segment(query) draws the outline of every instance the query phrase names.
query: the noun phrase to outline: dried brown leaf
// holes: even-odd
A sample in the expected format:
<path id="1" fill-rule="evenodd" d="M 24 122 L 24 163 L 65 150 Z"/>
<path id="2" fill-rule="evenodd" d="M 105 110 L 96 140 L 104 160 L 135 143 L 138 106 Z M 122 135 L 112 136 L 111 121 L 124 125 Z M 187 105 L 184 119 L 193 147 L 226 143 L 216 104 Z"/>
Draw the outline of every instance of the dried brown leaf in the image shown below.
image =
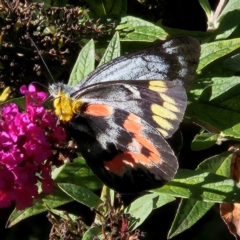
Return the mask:
<path id="1" fill-rule="evenodd" d="M 230 232 L 230 233 L 234 235 L 236 239 L 240 239 L 240 203 L 232 203 L 230 204 L 226 203 L 222 203 L 224 204 L 220 204 L 220 214 L 222 218 L 226 224 Z M 231 168 L 231 172 L 230 177 L 231 178 L 237 182 L 240 183 L 240 153 L 239 151 L 235 153 L 232 158 Z"/>

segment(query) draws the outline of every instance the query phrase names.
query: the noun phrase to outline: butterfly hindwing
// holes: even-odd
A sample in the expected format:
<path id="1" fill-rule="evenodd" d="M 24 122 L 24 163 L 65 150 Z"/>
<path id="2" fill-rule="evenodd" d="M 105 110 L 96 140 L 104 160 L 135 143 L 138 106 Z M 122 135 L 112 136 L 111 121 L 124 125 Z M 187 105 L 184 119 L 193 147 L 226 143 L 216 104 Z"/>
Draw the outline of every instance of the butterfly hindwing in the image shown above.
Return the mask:
<path id="1" fill-rule="evenodd" d="M 140 118 L 135 115 L 123 110 L 99 104 L 91 104 L 87 107 L 92 111 L 86 111 L 85 116 L 88 126 L 91 130 L 92 134 L 82 133 L 78 126 L 81 121 L 80 117 L 75 119 L 72 124 L 71 133 L 80 135 L 84 137 L 77 139 L 78 144 L 82 149 L 82 153 L 87 162 L 103 183 L 122 193 L 130 193 L 137 192 L 163 185 L 166 182 L 172 179 L 176 172 L 178 165 L 176 157 L 172 150 L 166 141 L 156 129 Z M 100 117 L 96 115 L 92 109 L 98 109 L 95 107 L 108 108 L 110 115 L 105 115 Z M 121 184 L 116 184 L 116 182 L 121 182 Z M 77 124 L 73 125 L 75 121 Z"/>
<path id="2" fill-rule="evenodd" d="M 109 186 L 114 179 L 122 182 L 121 185 L 116 184 L 111 187 L 120 192 L 136 192 L 162 185 L 173 178 L 176 172 L 178 165 L 176 157 L 174 153 L 164 138 L 171 136 L 177 129 L 182 118 L 186 107 L 186 93 L 184 87 L 177 82 L 165 81 L 146 81 L 115 81 L 95 84 L 82 91 L 78 91 L 77 96 L 72 96 L 83 101 L 79 116 L 74 119 L 70 124 L 70 128 L 73 132 L 79 131 L 79 136 L 83 136 L 82 132 L 83 120 L 87 123 L 85 134 L 89 134 L 89 138 L 97 141 L 99 151 L 105 152 L 105 157 L 98 154 L 92 158 L 88 157 L 93 153 L 96 153 L 96 143 L 86 143 L 85 136 L 82 141 L 78 138 L 78 144 L 81 148 L 88 149 L 83 155 L 93 170 L 102 181 Z M 144 179 L 150 179 L 144 183 L 138 184 Z M 127 190 L 131 182 L 131 187 Z M 131 171 L 135 172 L 134 176 Z"/>

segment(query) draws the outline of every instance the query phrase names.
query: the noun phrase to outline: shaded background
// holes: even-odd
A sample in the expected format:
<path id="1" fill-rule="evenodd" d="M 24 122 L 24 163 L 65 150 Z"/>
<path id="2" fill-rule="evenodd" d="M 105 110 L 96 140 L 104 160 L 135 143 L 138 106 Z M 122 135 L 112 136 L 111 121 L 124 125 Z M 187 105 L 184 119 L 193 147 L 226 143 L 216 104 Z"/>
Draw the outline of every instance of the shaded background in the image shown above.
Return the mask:
<path id="1" fill-rule="evenodd" d="M 136 16 L 149 21 L 155 21 L 162 20 L 163 25 L 174 28 L 193 31 L 206 31 L 207 25 L 207 19 L 202 9 L 197 0 L 180 0 L 144 1 L 145 5 L 141 4 L 137 1 L 133 0 L 128 0 L 128 15 Z M 0 210 L 0 240 L 22 240 L 26 239 L 33 240 L 42 239 L 40 240 L 48 239 L 51 227 L 51 223 L 47 220 L 46 213 L 35 216 L 25 220 L 10 229 L 5 229 L 6 222 L 14 206 L 9 208 Z M 206 240 L 219 239 L 232 240 L 235 238 L 228 232 L 229 231 L 219 215 L 219 206 L 216 204 L 211 210 L 192 227 L 173 239 Z M 200 128 L 192 123 L 183 123 L 180 127 L 183 137 L 183 145 L 179 157 L 180 168 L 195 169 L 198 164 L 207 158 L 227 150 L 228 146 L 226 143 L 220 146 L 215 146 L 203 151 L 194 152 L 190 150 L 190 145 L 195 135 L 199 133 Z M 161 208 L 154 210 L 148 218 L 139 229 L 147 234 L 144 239 L 167 239 L 167 234 L 172 222 L 180 200 L 168 204 Z M 94 213 L 87 207 L 75 202 L 73 202 L 60 208 L 81 216 L 87 225 L 91 225 L 94 218 Z M 211 6 L 214 10 L 218 2 L 217 0 L 210 0 Z M 79 1 L 70 0 L 68 4 L 78 5 Z M 152 8 L 148 9 L 151 4 Z"/>

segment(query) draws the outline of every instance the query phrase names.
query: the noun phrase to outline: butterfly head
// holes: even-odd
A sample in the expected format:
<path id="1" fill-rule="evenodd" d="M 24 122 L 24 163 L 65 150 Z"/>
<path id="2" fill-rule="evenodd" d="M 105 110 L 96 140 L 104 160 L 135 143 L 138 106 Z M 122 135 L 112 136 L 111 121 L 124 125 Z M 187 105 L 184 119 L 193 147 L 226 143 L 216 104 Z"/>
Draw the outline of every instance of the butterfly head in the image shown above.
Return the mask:
<path id="1" fill-rule="evenodd" d="M 50 95 L 54 98 L 53 103 L 55 113 L 61 121 L 66 122 L 70 122 L 73 117 L 73 116 L 77 114 L 83 102 L 79 99 L 74 99 L 76 98 L 71 97 L 72 92 L 76 92 L 74 88 L 64 84 L 59 83 L 61 84 L 54 84 L 50 85 L 49 89 Z"/>

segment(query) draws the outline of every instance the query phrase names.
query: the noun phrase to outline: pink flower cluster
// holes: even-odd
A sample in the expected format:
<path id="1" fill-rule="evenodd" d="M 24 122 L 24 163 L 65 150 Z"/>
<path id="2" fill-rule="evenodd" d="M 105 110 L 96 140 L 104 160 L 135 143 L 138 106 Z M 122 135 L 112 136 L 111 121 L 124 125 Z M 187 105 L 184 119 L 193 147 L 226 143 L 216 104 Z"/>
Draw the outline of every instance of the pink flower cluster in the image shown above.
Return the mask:
<path id="1" fill-rule="evenodd" d="M 45 110 L 41 103 L 48 97 L 44 92 L 38 92 L 34 86 L 30 84 L 29 88 L 22 86 L 20 92 L 26 96 L 26 107 L 25 112 L 21 112 L 16 104 L 12 103 L 6 104 L 0 109 L 0 208 L 7 207 L 15 200 L 17 210 L 21 210 L 31 205 L 34 199 L 38 197 L 38 190 L 37 183 L 41 183 L 42 191 L 46 193 L 51 193 L 53 186 L 53 181 L 51 177 L 51 166 L 52 162 L 50 160 L 53 155 L 51 148 L 54 144 L 60 143 L 66 140 L 66 135 L 63 128 L 57 125 L 57 118 L 49 111 Z"/>

